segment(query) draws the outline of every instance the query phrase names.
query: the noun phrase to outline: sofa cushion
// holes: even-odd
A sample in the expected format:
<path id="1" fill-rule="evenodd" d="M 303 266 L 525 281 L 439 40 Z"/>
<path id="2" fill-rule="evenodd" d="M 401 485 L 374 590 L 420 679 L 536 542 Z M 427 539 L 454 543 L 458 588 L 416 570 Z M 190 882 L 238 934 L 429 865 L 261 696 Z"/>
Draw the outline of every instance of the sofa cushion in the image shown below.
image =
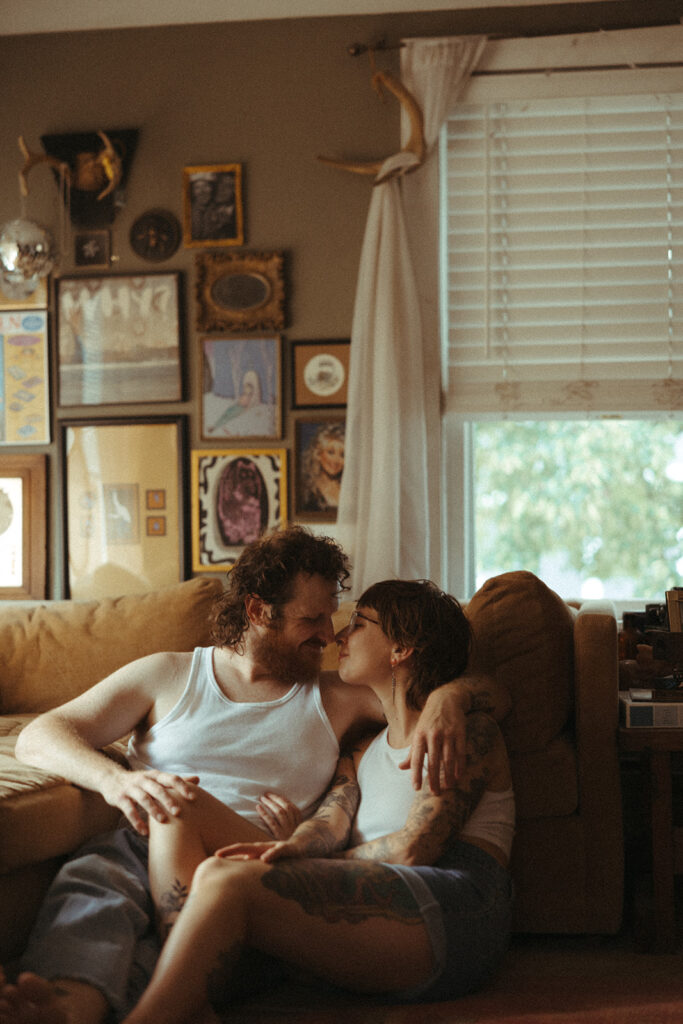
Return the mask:
<path id="1" fill-rule="evenodd" d="M 219 579 L 198 578 L 149 593 L 90 601 L 57 601 L 31 608 L 4 606 L 0 612 L 0 714 L 33 713 L 51 709 L 76 696 L 122 665 L 145 655 L 163 650 L 182 651 L 209 644 L 209 612 L 223 585 Z"/>
<path id="2" fill-rule="evenodd" d="M 92 836 L 113 828 L 121 816 L 119 809 L 108 806 L 99 794 L 80 789 L 56 775 L 20 763 L 13 757 L 17 735 L 32 716 L 0 717 L 0 873 L 68 853 Z M 110 753 L 122 757 L 125 751 L 124 744 L 114 744 Z"/>
<path id="3" fill-rule="evenodd" d="M 572 710 L 573 692 L 573 631 L 574 613 L 563 600 L 529 571 L 517 571 L 499 575 L 485 582 L 465 608 L 473 628 L 474 640 L 469 672 L 494 678 L 512 695 L 512 708 L 502 725 L 509 753 L 529 752 L 542 749 L 565 728 Z"/>
<path id="4" fill-rule="evenodd" d="M 551 740 L 544 750 L 517 754 L 510 758 L 510 763 L 515 800 L 517 821 L 550 817 L 563 817 L 577 813 L 579 799 L 576 743 L 569 731 Z"/>

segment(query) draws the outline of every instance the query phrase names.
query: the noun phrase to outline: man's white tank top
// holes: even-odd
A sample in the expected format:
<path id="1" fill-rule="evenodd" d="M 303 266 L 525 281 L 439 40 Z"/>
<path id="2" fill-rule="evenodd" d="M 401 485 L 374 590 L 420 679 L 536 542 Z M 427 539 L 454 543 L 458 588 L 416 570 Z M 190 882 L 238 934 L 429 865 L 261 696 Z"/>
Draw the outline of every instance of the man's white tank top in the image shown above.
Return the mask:
<path id="1" fill-rule="evenodd" d="M 322 703 L 318 684 L 296 684 L 277 700 L 258 702 L 232 702 L 220 689 L 213 670 L 213 647 L 195 648 L 186 687 L 175 707 L 140 738 L 134 735 L 128 744 L 128 760 L 134 769 L 152 768 L 184 775 L 199 775 L 199 784 L 222 802 L 255 824 L 263 825 L 255 809 L 258 799 L 267 791 L 279 792 L 295 803 L 306 818 L 315 810 L 334 773 L 339 755 L 339 745 Z"/>
<path id="2" fill-rule="evenodd" d="M 390 747 L 388 740 L 388 730 L 384 729 L 371 741 L 361 758 L 357 773 L 361 797 L 349 845 L 354 846 L 392 833 L 403 827 L 415 797 L 410 771 L 402 770 L 398 767 L 408 754 L 410 748 L 398 749 Z M 514 833 L 515 815 L 515 804 L 512 788 L 501 792 L 486 790 L 458 836 L 463 840 L 481 838 L 496 845 L 509 856 Z"/>

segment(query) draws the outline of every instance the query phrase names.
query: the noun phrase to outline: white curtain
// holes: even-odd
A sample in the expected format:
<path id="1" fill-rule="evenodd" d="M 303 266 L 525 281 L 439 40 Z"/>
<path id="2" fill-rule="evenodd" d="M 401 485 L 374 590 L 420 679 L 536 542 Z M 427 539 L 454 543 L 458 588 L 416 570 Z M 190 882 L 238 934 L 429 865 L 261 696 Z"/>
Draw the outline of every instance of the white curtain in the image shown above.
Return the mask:
<path id="1" fill-rule="evenodd" d="M 441 389 L 438 290 L 438 172 L 434 149 L 447 109 L 475 67 L 486 41 L 485 37 L 407 40 L 402 53 L 402 80 L 422 108 L 428 155 L 424 165 L 407 177 L 398 176 L 374 186 L 361 255 L 352 329 L 344 468 L 338 516 L 338 536 L 353 561 L 353 591 L 358 595 L 373 582 L 391 577 L 440 579 L 441 572 L 440 513 L 440 403 Z M 379 177 L 390 167 L 412 165 L 412 154 L 397 154 L 386 160 Z M 408 124 L 402 124 L 403 145 L 408 134 Z"/>

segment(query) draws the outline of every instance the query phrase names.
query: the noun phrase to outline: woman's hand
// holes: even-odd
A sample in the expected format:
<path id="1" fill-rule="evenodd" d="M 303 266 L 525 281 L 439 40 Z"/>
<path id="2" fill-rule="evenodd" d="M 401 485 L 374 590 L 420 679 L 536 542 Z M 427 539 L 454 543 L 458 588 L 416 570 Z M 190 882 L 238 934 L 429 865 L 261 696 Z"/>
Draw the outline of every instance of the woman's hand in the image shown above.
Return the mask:
<path id="1" fill-rule="evenodd" d="M 275 793 L 269 792 L 262 796 L 257 805 L 257 811 L 267 829 L 276 840 L 284 840 L 289 838 L 302 820 L 302 813 L 297 806 L 285 797 Z"/>
<path id="2" fill-rule="evenodd" d="M 294 844 L 286 841 L 242 843 L 231 844 L 215 851 L 215 856 L 223 859 L 246 860 L 261 860 L 268 863 L 289 857 L 303 856 L 305 852 Z"/>

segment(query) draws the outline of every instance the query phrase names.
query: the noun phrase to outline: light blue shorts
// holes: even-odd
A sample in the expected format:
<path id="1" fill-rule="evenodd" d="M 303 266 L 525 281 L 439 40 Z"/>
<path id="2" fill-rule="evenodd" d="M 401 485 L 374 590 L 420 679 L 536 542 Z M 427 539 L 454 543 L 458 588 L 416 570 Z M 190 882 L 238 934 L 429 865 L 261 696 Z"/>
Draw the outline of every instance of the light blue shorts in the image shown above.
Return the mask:
<path id="1" fill-rule="evenodd" d="M 449 866 L 413 867 L 392 864 L 386 865 L 400 875 L 416 900 L 432 945 L 435 966 L 432 976 L 420 986 L 397 994 L 400 1000 L 429 1002 L 446 1000 L 462 996 L 479 988 L 495 973 L 508 947 L 511 926 L 512 886 L 509 873 L 490 855 L 472 844 L 459 841 L 439 864 Z"/>

